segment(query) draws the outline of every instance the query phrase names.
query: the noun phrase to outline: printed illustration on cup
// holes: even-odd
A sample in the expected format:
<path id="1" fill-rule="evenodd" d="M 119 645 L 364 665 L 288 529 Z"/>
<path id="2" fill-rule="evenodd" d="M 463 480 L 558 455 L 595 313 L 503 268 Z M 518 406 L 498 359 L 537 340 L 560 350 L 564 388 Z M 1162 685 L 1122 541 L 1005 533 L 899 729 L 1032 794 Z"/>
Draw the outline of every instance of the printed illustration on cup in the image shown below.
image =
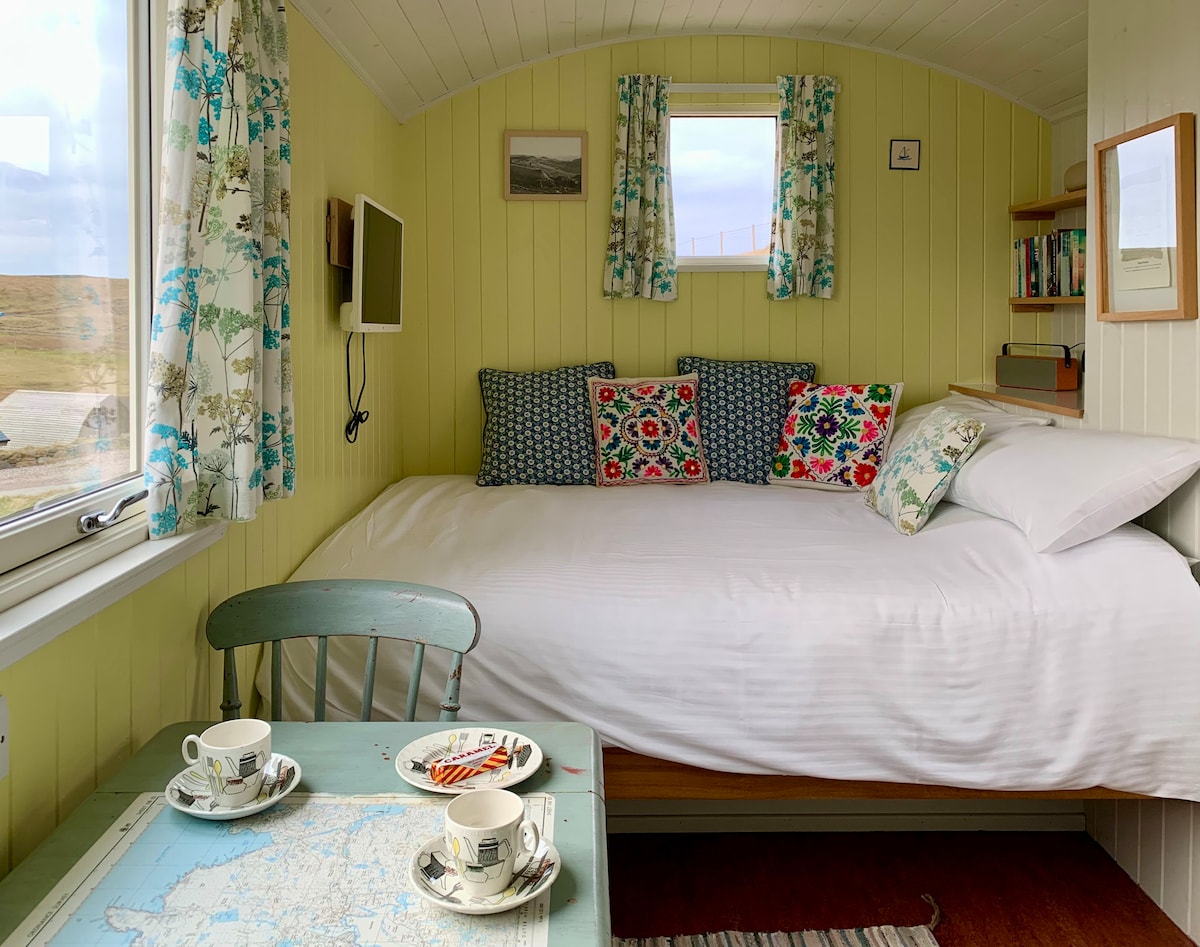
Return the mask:
<path id="1" fill-rule="evenodd" d="M 466 893 L 472 897 L 484 897 L 504 891 L 513 882 L 517 851 L 536 852 L 540 841 L 540 833 L 535 823 L 526 817 L 524 802 L 516 793 L 501 789 L 480 789 L 453 799 L 446 807 L 445 840 Z"/>
<path id="2" fill-rule="evenodd" d="M 269 723 L 256 719 L 229 720 L 212 726 L 199 735 L 191 734 L 184 738 L 182 745 L 182 757 L 189 765 L 198 766 L 208 780 L 212 805 L 233 808 L 250 804 L 257 799 L 263 784 L 264 768 L 271 755 L 271 729 Z"/>

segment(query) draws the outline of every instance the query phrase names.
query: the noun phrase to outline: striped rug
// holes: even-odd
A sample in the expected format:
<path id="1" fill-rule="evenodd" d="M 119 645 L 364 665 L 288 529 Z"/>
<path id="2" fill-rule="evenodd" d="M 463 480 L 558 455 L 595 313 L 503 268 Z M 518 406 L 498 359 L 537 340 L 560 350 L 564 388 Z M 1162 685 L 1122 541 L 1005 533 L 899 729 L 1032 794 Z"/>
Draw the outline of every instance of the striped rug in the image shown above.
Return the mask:
<path id="1" fill-rule="evenodd" d="M 670 937 L 613 939 L 613 947 L 939 947 L 931 931 L 925 926 L 901 928 L 890 926 L 822 931 L 755 933 L 729 931 L 699 935 L 683 935 Z"/>
<path id="2" fill-rule="evenodd" d="M 698 935 L 680 935 L 664 937 L 612 939 L 612 947 L 939 947 L 932 932 L 941 919 L 941 911 L 931 895 L 926 894 L 921 896 L 933 910 L 933 915 L 928 925 L 900 928 L 889 925 L 865 928 L 818 931 L 759 933 L 728 931 Z"/>

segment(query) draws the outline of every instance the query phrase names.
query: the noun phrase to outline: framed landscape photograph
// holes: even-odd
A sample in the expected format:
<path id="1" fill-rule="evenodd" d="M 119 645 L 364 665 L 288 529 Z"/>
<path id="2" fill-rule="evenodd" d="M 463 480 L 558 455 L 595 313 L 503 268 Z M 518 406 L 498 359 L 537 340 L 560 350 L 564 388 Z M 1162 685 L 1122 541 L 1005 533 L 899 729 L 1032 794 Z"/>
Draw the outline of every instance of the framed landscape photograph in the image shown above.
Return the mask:
<path id="1" fill-rule="evenodd" d="M 585 200 L 587 196 L 587 131 L 505 131 L 505 170 L 504 197 L 511 200 Z"/>

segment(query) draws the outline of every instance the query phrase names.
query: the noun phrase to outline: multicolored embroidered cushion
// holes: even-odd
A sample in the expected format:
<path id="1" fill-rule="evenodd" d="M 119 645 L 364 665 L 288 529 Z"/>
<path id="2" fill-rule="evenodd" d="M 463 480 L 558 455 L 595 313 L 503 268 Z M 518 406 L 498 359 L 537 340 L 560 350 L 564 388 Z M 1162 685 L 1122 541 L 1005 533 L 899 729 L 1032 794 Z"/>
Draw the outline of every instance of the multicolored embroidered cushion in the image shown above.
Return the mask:
<path id="1" fill-rule="evenodd" d="M 699 378 L 698 408 L 704 426 L 704 448 L 711 479 L 766 484 L 781 427 L 788 410 L 789 380 L 813 381 L 816 367 L 813 362 L 729 361 L 682 355 L 676 362 L 679 374 L 696 372 Z"/>
<path id="2" fill-rule="evenodd" d="M 695 373 L 666 378 L 588 379 L 596 446 L 597 486 L 639 483 L 707 483 L 710 479 L 701 442 L 696 396 L 698 379 Z"/>
<path id="3" fill-rule="evenodd" d="M 985 424 L 976 419 L 939 406 L 889 456 L 864 494 L 866 503 L 891 522 L 899 532 L 912 535 L 922 528 L 948 489 L 954 476 L 979 445 Z"/>
<path id="4" fill-rule="evenodd" d="M 613 377 L 615 370 L 612 362 L 600 362 L 545 371 L 511 372 L 485 368 L 478 371 L 485 415 L 481 465 L 476 484 L 483 486 L 514 484 L 595 484 L 595 457 L 587 381 L 590 376 Z"/>
<path id="5" fill-rule="evenodd" d="M 796 380 L 789 384 L 789 408 L 778 443 L 769 483 L 840 490 L 863 489 L 873 481 L 885 459 L 891 434 L 894 409 L 899 400 L 903 384 L 840 385 L 822 385 Z"/>

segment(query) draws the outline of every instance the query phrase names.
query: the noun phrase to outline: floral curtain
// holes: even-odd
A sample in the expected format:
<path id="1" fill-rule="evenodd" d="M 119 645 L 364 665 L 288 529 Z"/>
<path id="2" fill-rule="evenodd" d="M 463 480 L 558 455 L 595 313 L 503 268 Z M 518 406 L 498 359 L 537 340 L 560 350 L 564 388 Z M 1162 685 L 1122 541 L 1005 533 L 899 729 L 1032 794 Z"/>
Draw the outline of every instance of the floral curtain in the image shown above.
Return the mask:
<path id="1" fill-rule="evenodd" d="M 263 501 L 292 495 L 295 471 L 289 319 L 290 140 L 287 26 L 282 0 L 171 0 L 168 16 L 167 83 L 149 381 L 145 478 L 151 537 L 168 537 L 204 518 L 250 520 Z"/>
<path id="2" fill-rule="evenodd" d="M 622 75 L 617 82 L 618 97 L 614 157 L 612 208 L 608 249 L 605 265 L 603 295 L 610 298 L 644 298 L 665 301 L 677 298 L 674 217 L 669 168 L 669 133 L 668 100 L 671 78 L 652 75 Z"/>
<path id="3" fill-rule="evenodd" d="M 802 295 L 831 298 L 833 290 L 834 264 L 834 212 L 835 148 L 834 99 L 840 85 L 832 76 L 778 76 L 779 106 L 775 168 L 776 181 L 767 280 L 768 296 L 778 300 Z"/>

